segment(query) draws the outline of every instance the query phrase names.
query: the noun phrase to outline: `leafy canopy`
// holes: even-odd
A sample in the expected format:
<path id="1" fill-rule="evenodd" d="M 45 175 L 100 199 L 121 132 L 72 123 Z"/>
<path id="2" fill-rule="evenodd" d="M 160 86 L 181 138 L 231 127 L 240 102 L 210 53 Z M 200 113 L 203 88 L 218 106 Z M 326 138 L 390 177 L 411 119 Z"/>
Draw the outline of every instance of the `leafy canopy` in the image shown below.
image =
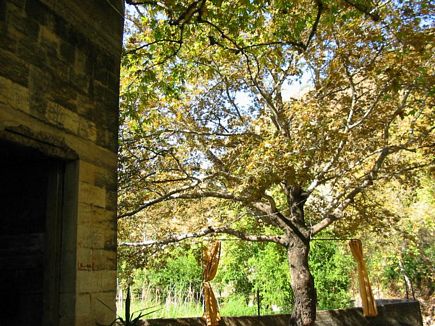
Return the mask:
<path id="1" fill-rule="evenodd" d="M 120 176 L 120 217 L 143 216 L 170 216 L 176 226 L 183 225 L 193 200 L 204 199 L 213 206 L 229 200 L 262 222 L 308 238 L 338 220 L 349 220 L 370 209 L 370 201 L 362 196 L 373 183 L 397 177 L 432 164 L 434 116 L 432 107 L 433 85 L 433 48 L 431 22 L 432 6 L 429 1 L 340 1 L 336 0 L 260 1 L 197 0 L 187 4 L 183 1 L 143 1 L 133 16 L 123 60 L 121 109 Z M 208 225 L 213 218 L 204 217 L 200 224 Z M 274 235 L 268 240 L 286 244 Z M 290 98 L 290 90 L 299 94 Z M 163 233 L 169 228 L 166 224 L 162 226 Z M 185 203 L 173 203 L 182 198 Z M 231 221 L 231 215 L 221 221 Z"/>

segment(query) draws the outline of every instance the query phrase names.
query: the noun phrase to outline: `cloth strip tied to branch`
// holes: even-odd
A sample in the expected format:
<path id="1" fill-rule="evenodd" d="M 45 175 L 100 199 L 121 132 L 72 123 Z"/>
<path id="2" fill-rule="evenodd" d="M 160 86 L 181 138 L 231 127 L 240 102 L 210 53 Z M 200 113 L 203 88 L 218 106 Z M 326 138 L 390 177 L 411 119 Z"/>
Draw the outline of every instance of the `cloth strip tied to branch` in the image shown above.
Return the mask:
<path id="1" fill-rule="evenodd" d="M 363 256 L 362 243 L 360 239 L 354 239 L 349 241 L 349 245 L 354 258 L 357 262 L 358 272 L 358 277 L 360 294 L 362 302 L 363 313 L 365 317 L 373 317 L 377 315 L 377 309 L 376 305 L 369 280 L 367 271 Z"/>
<path id="2" fill-rule="evenodd" d="M 220 317 L 217 301 L 209 281 L 212 281 L 216 275 L 218 267 L 220 257 L 221 247 L 221 243 L 218 241 L 213 244 L 209 249 L 205 248 L 203 255 L 203 264 L 204 270 L 203 275 L 204 311 L 203 317 L 206 321 L 207 326 L 217 326 L 221 318 Z"/>

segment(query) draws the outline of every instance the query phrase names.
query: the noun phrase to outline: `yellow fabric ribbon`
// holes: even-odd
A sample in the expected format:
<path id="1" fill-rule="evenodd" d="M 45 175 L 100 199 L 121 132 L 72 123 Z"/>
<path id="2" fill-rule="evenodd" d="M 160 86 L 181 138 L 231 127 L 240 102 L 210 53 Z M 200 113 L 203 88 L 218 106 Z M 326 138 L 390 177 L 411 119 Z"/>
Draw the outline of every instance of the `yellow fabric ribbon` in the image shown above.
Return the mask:
<path id="1" fill-rule="evenodd" d="M 359 289 L 362 302 L 363 312 L 364 316 L 368 317 L 372 317 L 377 315 L 377 309 L 375 301 L 373 295 L 366 267 L 363 256 L 362 244 L 359 239 L 350 240 L 349 245 L 353 256 L 357 263 L 358 269 Z"/>
<path id="2" fill-rule="evenodd" d="M 218 241 L 213 244 L 209 249 L 205 249 L 203 255 L 203 265 L 204 269 L 203 276 L 204 281 L 203 283 L 204 305 L 204 313 L 203 318 L 205 318 L 207 326 L 217 326 L 221 318 L 220 317 L 217 301 L 210 284 L 210 281 L 212 281 L 216 275 L 218 267 L 220 256 L 221 247 L 221 243 Z"/>

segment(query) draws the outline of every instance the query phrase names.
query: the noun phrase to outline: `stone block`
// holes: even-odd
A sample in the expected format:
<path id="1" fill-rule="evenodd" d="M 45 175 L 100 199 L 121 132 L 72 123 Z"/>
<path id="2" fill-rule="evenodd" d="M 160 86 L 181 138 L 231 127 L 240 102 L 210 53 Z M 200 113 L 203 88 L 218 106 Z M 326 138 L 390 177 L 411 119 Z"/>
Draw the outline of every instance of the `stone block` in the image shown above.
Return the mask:
<path id="1" fill-rule="evenodd" d="M 32 65 L 39 68 L 43 69 L 47 67 L 47 60 L 46 53 L 44 50 L 36 40 L 32 40 L 27 37 L 24 37 L 18 40 L 16 52 L 19 58 Z"/>
<path id="2" fill-rule="evenodd" d="M 85 48 L 91 45 L 93 40 L 89 40 L 89 35 L 81 33 L 77 28 L 77 26 L 75 26 L 68 21 L 60 18 L 54 15 L 54 18 L 49 25 L 60 38 L 64 40 L 68 40 L 70 44 L 72 44 L 76 47 L 81 48 Z"/>
<path id="3" fill-rule="evenodd" d="M 41 45 L 45 47 L 52 48 L 54 52 L 50 54 L 52 54 L 56 57 L 59 52 L 60 43 L 60 39 L 59 37 L 53 30 L 46 26 L 41 26 L 40 30 L 39 31 L 39 41 Z"/>
<path id="4" fill-rule="evenodd" d="M 120 64 L 118 60 L 112 56 L 107 54 L 106 52 L 100 51 L 97 53 L 96 60 L 96 66 L 100 69 L 107 71 L 108 72 L 115 71 L 119 70 L 117 68 Z"/>
<path id="5" fill-rule="evenodd" d="M 115 291 L 116 287 L 116 270 L 106 270 L 102 271 L 77 271 L 77 293 L 91 293 L 100 292 Z"/>
<path id="6" fill-rule="evenodd" d="M 17 39 L 9 35 L 4 31 L 0 28 L 0 49 L 2 49 L 5 51 L 11 52 L 14 53 L 16 52 L 17 44 Z M 0 7 L 0 11 L 1 13 L 1 9 Z"/>
<path id="7" fill-rule="evenodd" d="M 95 249 L 93 250 L 92 251 L 92 270 L 96 271 L 103 270 L 116 270 L 116 251 L 113 250 Z"/>
<path id="8" fill-rule="evenodd" d="M 116 211 L 117 209 L 117 194 L 116 190 L 112 191 L 108 190 L 106 194 L 106 209 L 112 211 Z"/>
<path id="9" fill-rule="evenodd" d="M 65 109 L 65 119 L 63 125 L 66 130 L 71 132 L 75 134 L 78 134 L 79 129 L 80 125 L 80 117 L 75 113 L 67 109 Z"/>
<path id="10" fill-rule="evenodd" d="M 119 117 L 118 114 L 119 107 L 118 96 L 114 96 L 110 92 L 106 92 L 107 99 L 105 102 L 96 100 L 95 106 L 96 108 L 95 118 L 97 122 L 101 125 L 105 126 L 105 128 L 115 131 L 113 127 L 117 125 Z"/>
<path id="11" fill-rule="evenodd" d="M 50 100 L 72 111 L 76 111 L 77 107 L 76 99 L 77 97 L 76 90 L 68 83 L 69 79 L 69 75 L 64 75 L 64 78 L 60 78 L 59 75 L 53 75 L 53 84 L 57 86 L 49 92 L 49 96 Z M 63 67 L 67 69 L 64 65 Z M 61 72 L 64 73 L 66 72 Z"/>
<path id="12" fill-rule="evenodd" d="M 39 119 L 45 119 L 45 115 L 47 107 L 47 100 L 43 97 L 39 94 L 41 93 L 32 92 L 30 95 L 30 111 L 32 115 L 33 116 Z"/>
<path id="13" fill-rule="evenodd" d="M 104 85 L 108 85 L 109 79 L 109 71 L 102 67 L 96 67 L 95 75 L 95 79 Z"/>
<path id="14" fill-rule="evenodd" d="M 79 117 L 79 124 L 77 134 L 81 137 L 85 139 L 89 140 L 95 143 L 97 138 L 97 129 L 95 123 L 92 122 L 84 118 Z"/>
<path id="15" fill-rule="evenodd" d="M 80 248 L 77 253 L 77 269 L 80 271 L 91 271 L 93 270 L 92 266 L 93 254 L 93 249 L 85 248 Z"/>
<path id="16" fill-rule="evenodd" d="M 116 72 L 112 72 L 114 71 L 110 72 L 109 71 L 108 78 L 108 84 L 107 84 L 109 88 L 110 89 L 114 90 L 118 90 L 119 89 L 119 85 L 120 81 L 119 78 L 119 74 Z"/>
<path id="17" fill-rule="evenodd" d="M 95 183 L 97 167 L 93 164 L 90 162 L 86 162 L 88 161 L 81 160 L 79 164 L 79 179 L 81 182 L 85 182 L 93 185 Z"/>
<path id="18" fill-rule="evenodd" d="M 0 21 L 2 28 L 0 31 L 3 33 L 5 33 L 6 21 L 6 17 L 7 9 L 6 11 L 7 6 L 6 1 L 0 1 Z"/>
<path id="19" fill-rule="evenodd" d="M 82 293 L 87 293 L 94 292 L 98 291 L 98 290 L 101 285 L 102 281 L 101 282 L 101 277 L 99 277 L 98 272 L 88 271 L 79 271 L 81 270 L 77 271 L 77 277 L 76 281 L 77 291 L 79 294 Z"/>
<path id="20" fill-rule="evenodd" d="M 25 7 L 25 3 L 28 1 L 24 0 L 9 0 L 9 2 L 14 4 L 16 7 L 20 9 L 21 12 L 24 7 Z"/>
<path id="21" fill-rule="evenodd" d="M 94 318 L 92 315 L 80 315 L 77 314 L 76 318 L 75 316 L 75 325 L 78 326 L 96 326 Z"/>
<path id="22" fill-rule="evenodd" d="M 60 53 L 60 57 L 66 62 L 72 66 L 74 65 L 75 61 L 75 47 L 68 42 L 63 40 L 62 41 L 60 44 L 60 48 L 59 49 Z"/>
<path id="23" fill-rule="evenodd" d="M 53 75 L 43 67 L 35 64 L 30 66 L 29 83 L 29 88 L 32 93 L 38 93 L 39 96 L 45 96 L 49 93 L 51 88 L 57 87 L 57 85 L 53 78 Z"/>
<path id="24" fill-rule="evenodd" d="M 74 69 L 75 67 L 75 72 L 79 74 L 89 74 L 90 70 L 88 66 L 88 61 L 90 61 L 90 59 L 86 52 L 85 53 L 83 49 L 76 48 L 75 51 L 75 62 Z"/>
<path id="25" fill-rule="evenodd" d="M 99 226 L 106 229 L 115 230 L 114 225 L 116 222 L 116 215 L 115 211 L 106 210 L 106 209 L 92 205 L 93 204 L 79 203 L 80 220 L 80 224 L 84 226 L 88 225 L 89 226 Z"/>
<path id="26" fill-rule="evenodd" d="M 116 317 L 115 314 L 116 308 L 115 299 L 116 294 L 113 290 L 109 292 L 103 292 L 92 294 L 92 304 L 93 310 L 96 320 L 96 322 L 102 325 L 109 325 L 113 322 Z"/>
<path id="27" fill-rule="evenodd" d="M 115 173 L 111 171 L 104 170 L 100 171 L 98 171 L 95 177 L 95 185 L 101 187 L 105 186 L 104 187 L 109 191 L 116 191 L 117 189 L 117 184 L 116 173 Z"/>
<path id="28" fill-rule="evenodd" d="M 51 76 L 47 71 L 36 67 L 35 65 L 31 65 L 30 68 L 29 84 L 30 96 L 30 111 L 33 116 L 45 121 L 46 116 L 48 102 L 46 98 L 46 94 L 53 84 Z"/>
<path id="29" fill-rule="evenodd" d="M 117 164 L 117 156 L 115 152 L 112 152 L 74 135 L 65 134 L 65 141 L 67 146 L 68 146 L 77 153 L 80 153 L 80 158 L 84 160 L 93 162 L 97 166 L 103 167 L 113 171 L 115 171 Z"/>
<path id="30" fill-rule="evenodd" d="M 106 85 L 104 85 L 97 80 L 93 80 L 95 81 L 94 86 L 94 97 L 95 101 L 106 106 L 109 106 L 115 102 L 111 101 L 114 98 L 111 98 L 111 93 L 108 89 Z M 100 112 L 103 113 L 105 112 Z"/>
<path id="31" fill-rule="evenodd" d="M 6 18 L 8 30 L 8 33 L 17 37 L 25 36 L 36 41 L 38 39 L 39 29 L 39 24 L 36 22 L 24 16 L 21 9 L 17 8 L 14 4 L 8 3 L 6 10 Z"/>
<path id="32" fill-rule="evenodd" d="M 77 243 L 78 247 L 83 248 L 89 249 L 98 248 L 103 248 L 104 244 L 104 232 L 95 226 L 91 224 L 85 225 L 79 225 L 78 228 Z M 80 254 L 77 255 L 80 256 Z"/>
<path id="33" fill-rule="evenodd" d="M 45 115 L 46 121 L 64 129 L 85 139 L 90 141 L 95 142 L 97 133 L 95 124 L 81 117 L 76 113 L 54 102 L 48 102 L 46 108 Z"/>
<path id="34" fill-rule="evenodd" d="M 115 229 L 116 228 L 99 224 L 93 224 L 90 223 L 86 224 L 80 224 L 78 227 L 77 243 L 79 247 L 83 248 L 94 249 L 104 249 L 115 250 L 116 246 L 116 240 Z"/>
<path id="35" fill-rule="evenodd" d="M 48 19 L 49 18 L 51 13 L 50 12 L 40 1 L 26 1 L 25 8 L 25 12 L 28 19 L 31 19 L 42 24 L 46 24 Z"/>
<path id="36" fill-rule="evenodd" d="M 76 134 L 79 128 L 79 123 L 80 117 L 75 113 L 67 109 L 56 103 L 52 102 L 48 102 L 46 111 L 45 115 L 46 121 L 73 133 Z"/>
<path id="37" fill-rule="evenodd" d="M 29 68 L 26 63 L 10 53 L 0 49 L 0 76 L 7 78 L 14 82 L 23 86 L 28 86 L 29 76 Z"/>
<path id="38" fill-rule="evenodd" d="M 91 204 L 95 206 L 105 208 L 106 206 L 106 190 L 103 188 L 97 187 L 84 182 L 80 182 L 79 189 L 79 201 L 80 203 L 84 203 Z"/>
<path id="39" fill-rule="evenodd" d="M 72 69 L 70 71 L 70 81 L 72 88 L 73 86 L 76 91 L 77 89 L 78 97 L 77 112 L 87 117 L 91 117 L 95 109 L 94 103 L 90 99 L 87 95 L 88 93 L 90 78 L 89 76 L 83 73 L 78 73 Z"/>
<path id="40" fill-rule="evenodd" d="M 47 52 L 47 48 L 45 48 L 47 60 L 47 66 L 53 75 L 56 75 L 58 79 L 62 81 L 64 83 L 69 81 L 70 79 L 70 67 L 65 61 L 60 58 L 55 56 L 48 53 Z M 72 90 L 72 97 L 75 97 L 75 91 L 69 84 L 67 92 Z M 72 102 L 74 106 L 70 108 L 75 109 L 75 101 Z M 62 85 L 64 87 L 65 87 L 63 83 Z M 49 50 L 52 51 L 53 49 Z M 68 107 L 70 107 L 69 104 Z"/>
<path id="41" fill-rule="evenodd" d="M 19 110 L 28 113 L 30 112 L 29 103 L 29 92 L 27 88 L 15 83 L 4 77 L 0 77 L 0 103 L 4 105 L 8 106 L 14 109 Z"/>
<path id="42" fill-rule="evenodd" d="M 83 294 L 79 294 L 77 295 L 76 304 L 76 311 L 77 315 L 89 315 L 91 311 L 91 295 L 87 293 Z"/>
<path id="43" fill-rule="evenodd" d="M 97 134 L 96 143 L 100 146 L 108 149 L 113 152 L 117 152 L 118 145 L 117 140 L 117 131 L 110 131 L 108 127 L 104 125 L 104 128 L 105 129 L 101 128 L 97 130 Z"/>

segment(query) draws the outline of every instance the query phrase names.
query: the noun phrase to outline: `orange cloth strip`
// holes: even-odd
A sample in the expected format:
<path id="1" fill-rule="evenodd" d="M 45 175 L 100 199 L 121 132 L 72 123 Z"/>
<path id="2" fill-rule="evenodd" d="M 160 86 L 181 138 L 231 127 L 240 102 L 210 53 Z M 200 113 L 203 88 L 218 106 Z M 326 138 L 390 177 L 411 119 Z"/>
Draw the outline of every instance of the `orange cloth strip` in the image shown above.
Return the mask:
<path id="1" fill-rule="evenodd" d="M 359 239 L 354 239 L 349 242 L 350 249 L 354 258 L 357 262 L 358 268 L 358 274 L 360 294 L 362 302 L 363 312 L 364 316 L 368 317 L 372 317 L 377 315 L 377 310 L 376 305 L 371 288 L 366 267 L 363 256 L 362 244 Z"/>
<path id="2" fill-rule="evenodd" d="M 204 283 L 203 281 L 204 304 L 204 313 L 203 317 L 206 320 L 207 326 L 217 326 L 221 318 L 220 317 L 217 301 L 212 289 L 210 283 L 214 278 L 217 272 L 220 257 L 221 247 L 221 243 L 218 241 L 213 244 L 209 250 L 205 249 L 203 256 L 203 264 L 204 270 L 203 275 Z"/>

